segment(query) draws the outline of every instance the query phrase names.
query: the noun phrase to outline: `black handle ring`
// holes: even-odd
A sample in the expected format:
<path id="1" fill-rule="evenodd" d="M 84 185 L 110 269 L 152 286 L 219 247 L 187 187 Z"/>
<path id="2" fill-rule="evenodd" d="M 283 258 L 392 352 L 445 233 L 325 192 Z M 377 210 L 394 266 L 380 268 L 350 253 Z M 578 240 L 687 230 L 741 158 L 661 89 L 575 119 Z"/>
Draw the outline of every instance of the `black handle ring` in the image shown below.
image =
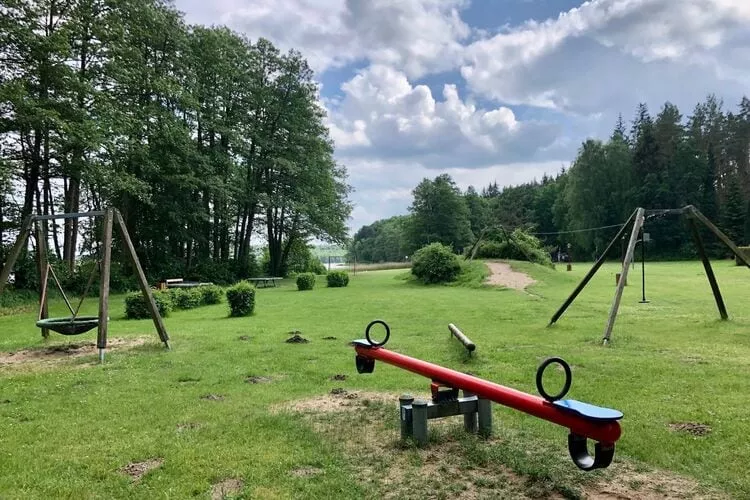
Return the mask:
<path id="1" fill-rule="evenodd" d="M 557 357 L 552 357 L 544 360 L 537 369 L 536 376 L 536 383 L 537 389 L 541 396 L 547 401 L 552 402 L 562 399 L 570 389 L 572 381 L 572 373 L 570 367 L 564 359 Z M 565 384 L 561 391 L 557 394 L 553 396 L 548 394 L 544 389 L 542 380 L 544 371 L 551 363 L 557 363 L 563 367 L 565 374 Z"/>
<path id="2" fill-rule="evenodd" d="M 390 329 L 386 322 L 382 320 L 374 320 L 370 322 L 366 328 L 365 335 L 368 342 L 374 347 L 379 347 L 384 345 L 388 342 L 390 335 Z M 380 324 L 384 326 L 386 333 L 386 335 L 383 341 L 378 343 L 373 341 L 370 336 L 370 330 L 375 324 Z"/>

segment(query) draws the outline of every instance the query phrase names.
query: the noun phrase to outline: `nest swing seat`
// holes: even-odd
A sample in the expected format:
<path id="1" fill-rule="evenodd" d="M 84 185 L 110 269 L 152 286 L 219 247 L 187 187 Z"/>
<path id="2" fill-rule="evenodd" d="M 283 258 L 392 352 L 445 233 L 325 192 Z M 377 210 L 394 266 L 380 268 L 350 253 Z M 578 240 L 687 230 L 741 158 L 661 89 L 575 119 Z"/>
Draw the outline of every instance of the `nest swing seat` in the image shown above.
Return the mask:
<path id="1" fill-rule="evenodd" d="M 98 316 L 71 316 L 69 317 L 49 318 L 38 320 L 36 326 L 43 329 L 48 329 L 60 334 L 68 336 L 79 335 L 97 327 L 99 323 Z"/>
<path id="2" fill-rule="evenodd" d="M 64 301 L 71 313 L 71 316 L 64 317 L 40 318 L 36 321 L 36 326 L 44 330 L 51 330 L 62 335 L 71 336 L 82 334 L 98 327 L 99 323 L 99 316 L 78 316 L 81 305 L 91 289 L 96 274 L 98 269 L 99 261 L 93 268 L 83 294 L 78 304 L 78 307 L 74 310 L 59 280 L 56 275 L 52 266 L 48 263 L 44 283 L 42 303 L 46 299 L 48 279 L 51 274 L 62 296 Z"/>

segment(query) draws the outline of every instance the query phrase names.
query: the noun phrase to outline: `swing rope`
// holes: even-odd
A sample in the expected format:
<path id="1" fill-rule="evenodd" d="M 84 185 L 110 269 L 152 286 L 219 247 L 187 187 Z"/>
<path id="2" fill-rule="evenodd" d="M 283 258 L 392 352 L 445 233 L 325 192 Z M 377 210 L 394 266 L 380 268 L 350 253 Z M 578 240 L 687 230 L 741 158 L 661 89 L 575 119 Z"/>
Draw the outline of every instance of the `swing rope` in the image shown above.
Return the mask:
<path id="1" fill-rule="evenodd" d="M 64 291 L 62 286 L 54 271 L 53 267 L 49 263 L 47 266 L 48 273 L 51 274 L 71 314 L 70 323 L 74 322 L 85 299 L 88 295 L 92 286 L 96 272 L 99 268 L 100 262 L 96 261 L 89 278 L 83 294 L 81 297 L 75 310 L 73 308 L 67 296 Z M 45 288 L 45 294 L 46 292 L 46 286 Z"/>

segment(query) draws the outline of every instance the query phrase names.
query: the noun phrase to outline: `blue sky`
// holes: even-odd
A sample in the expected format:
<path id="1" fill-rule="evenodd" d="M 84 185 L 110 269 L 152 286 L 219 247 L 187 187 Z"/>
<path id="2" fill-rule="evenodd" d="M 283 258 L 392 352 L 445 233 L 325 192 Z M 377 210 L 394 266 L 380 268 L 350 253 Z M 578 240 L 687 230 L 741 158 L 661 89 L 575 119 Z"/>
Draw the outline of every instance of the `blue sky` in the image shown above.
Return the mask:
<path id="1" fill-rule="evenodd" d="M 745 0 L 595 0 L 584 2 L 568 0 L 251 0 L 175 0 L 190 23 L 226 25 L 253 38 L 264 36 L 284 50 L 293 48 L 302 52 L 316 72 L 338 161 L 347 166 L 355 207 L 349 226 L 354 230 L 379 218 L 407 212 L 412 188 L 423 178 L 448 172 L 462 188 L 497 182 L 501 185 L 512 185 L 557 172 L 572 161 L 581 142 L 590 137 L 608 138 L 619 112 L 629 121 L 639 102 L 646 102 L 654 115 L 667 99 L 677 105 L 685 116 L 709 93 L 715 93 L 732 109 L 750 86 L 749 2 Z"/>

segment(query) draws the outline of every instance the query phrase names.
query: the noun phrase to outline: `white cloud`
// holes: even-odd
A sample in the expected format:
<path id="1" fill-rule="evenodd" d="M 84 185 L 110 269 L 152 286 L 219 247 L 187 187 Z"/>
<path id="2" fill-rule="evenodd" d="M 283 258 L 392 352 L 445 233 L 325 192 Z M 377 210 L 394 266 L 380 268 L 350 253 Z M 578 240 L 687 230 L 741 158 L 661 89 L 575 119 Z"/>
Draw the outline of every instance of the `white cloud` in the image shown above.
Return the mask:
<path id="1" fill-rule="evenodd" d="M 749 45 L 750 2 L 741 0 L 594 0 L 540 23 L 531 21 L 490 38 L 471 43 L 466 50 L 466 62 L 461 69 L 462 75 L 474 91 L 502 102 L 552 108 L 574 113 L 591 113 L 595 111 L 631 109 L 640 101 L 662 102 L 667 99 L 693 103 L 709 92 L 724 88 L 737 96 L 750 81 L 750 70 L 746 64 L 739 65 Z"/>
<path id="2" fill-rule="evenodd" d="M 460 18 L 459 10 L 469 3 L 463 0 L 256 0 L 251 3 L 240 0 L 220 0 L 212 13 L 206 11 L 207 7 L 196 0 L 184 0 L 179 4 L 202 10 L 204 16 L 216 17 L 218 21 L 246 34 L 252 38 L 267 37 L 284 50 L 292 48 L 299 50 L 305 55 L 314 70 L 319 71 L 357 61 L 365 60 L 397 67 L 413 78 L 429 72 L 442 71 L 454 68 L 460 63 L 463 51 L 462 41 L 469 37 L 471 30 Z"/>
<path id="3" fill-rule="evenodd" d="M 496 163 L 534 159 L 547 148 L 553 146 L 561 131 L 555 125 L 530 121 L 519 121 L 511 109 L 501 106 L 494 109 L 482 109 L 469 102 L 462 100 L 455 85 L 445 85 L 440 101 L 434 98 L 430 89 L 424 85 L 413 86 L 404 74 L 384 65 L 372 65 L 341 86 L 344 96 L 340 102 L 329 105 L 329 125 L 339 153 L 350 156 L 356 154 L 362 157 L 386 157 L 407 158 L 432 168 L 455 167 L 478 167 Z"/>

